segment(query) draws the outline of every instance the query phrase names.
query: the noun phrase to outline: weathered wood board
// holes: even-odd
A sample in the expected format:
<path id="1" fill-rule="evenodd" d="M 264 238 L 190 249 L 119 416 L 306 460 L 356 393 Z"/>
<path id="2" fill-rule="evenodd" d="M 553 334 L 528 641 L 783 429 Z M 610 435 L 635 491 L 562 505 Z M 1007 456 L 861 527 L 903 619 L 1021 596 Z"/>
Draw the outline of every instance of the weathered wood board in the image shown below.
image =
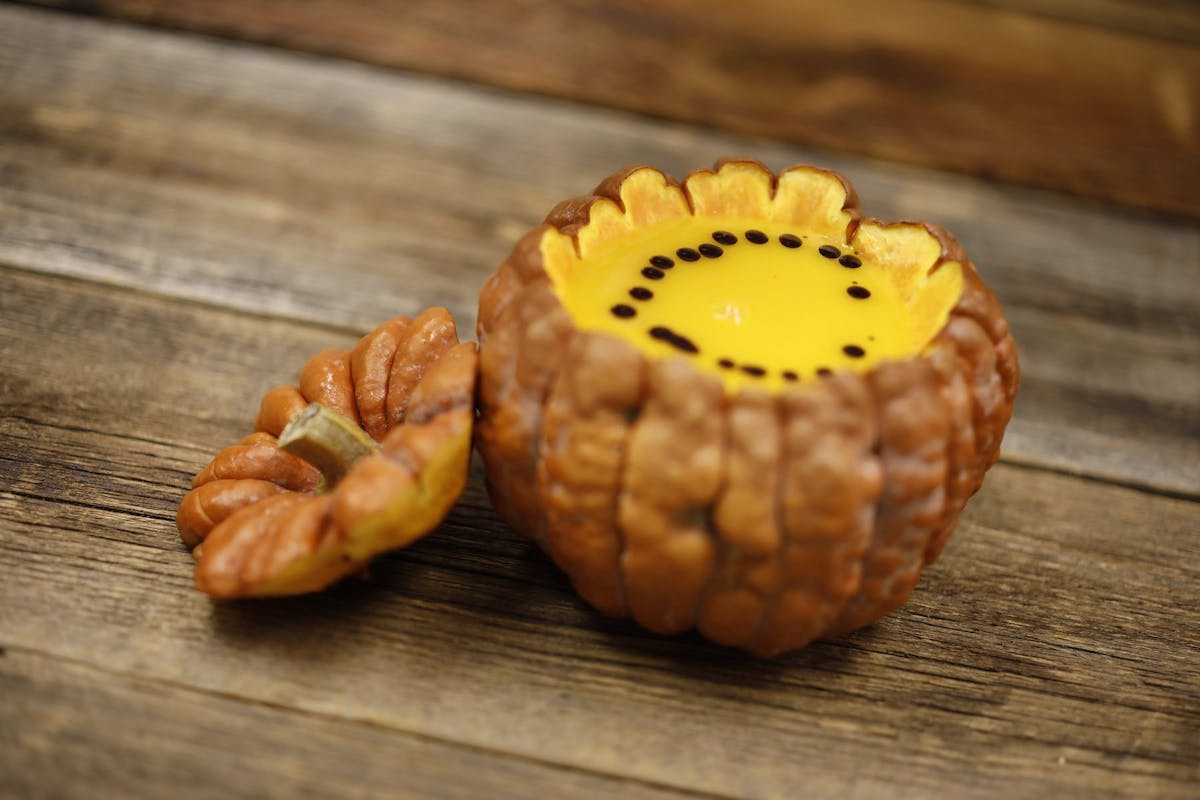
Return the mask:
<path id="1" fill-rule="evenodd" d="M 1200 154 L 1200 15 L 1187 0 L 1061 0 L 1033 3 L 1023 0 L 861 0 L 851 5 L 807 0 L 745 0 L 733 6 L 723 0 L 580 0 L 534 3 L 517 0 L 409 0 L 401 4 L 360 0 L 40 0 L 50 5 L 282 46 L 629 110 L 652 116 L 1046 187 L 1198 218 L 1200 195 L 1195 183 Z"/>
<path id="2" fill-rule="evenodd" d="M 1194 797 L 1200 783 L 1200 240 L 1197 226 L 1011 188 L 367 67 L 0 5 L 0 797 L 411 796 L 454 797 Z M 560 197 L 582 192 L 622 162 L 645 159 L 679 173 L 733 151 L 780 165 L 818 159 L 850 174 L 873 214 L 933 218 L 957 232 L 1005 303 L 1021 348 L 1026 381 L 1004 452 L 939 563 L 928 570 L 909 605 L 870 629 L 772 662 L 757 662 L 689 636 L 663 639 L 589 611 L 547 559 L 503 525 L 489 507 L 478 467 L 460 504 L 435 535 L 376 563 L 369 581 L 350 581 L 321 596 L 270 602 L 214 604 L 191 589 L 191 559 L 174 532 L 174 508 L 192 476 L 216 450 L 245 434 L 262 391 L 292 378 L 309 353 L 347 344 L 381 317 L 447 303 L 470 336 L 475 292 L 512 241 Z"/>
<path id="3" fill-rule="evenodd" d="M 1195 622 L 1200 611 L 1196 504 L 1025 468 L 997 466 L 940 564 L 930 570 L 910 605 L 871 630 L 776 662 L 753 662 L 690 638 L 664 640 L 600 618 L 581 604 L 549 563 L 505 528 L 488 509 L 479 474 L 440 534 L 376 565 L 371 582 L 293 601 L 216 605 L 190 590 L 191 559 L 175 538 L 172 512 L 187 480 L 214 448 L 240 437 L 255 393 L 282 375 L 279 364 L 330 343 L 329 331 L 10 270 L 5 279 L 6 396 L 22 398 L 3 424 L 4 480 L 0 542 L 0 641 L 14 653 L 59 658 L 133 680 L 158 681 L 327 718 L 343 718 L 416 737 L 607 775 L 722 796 L 790 796 L 806 789 L 916 797 L 938 786 L 962 796 L 984 796 L 1000 790 L 1186 794 L 1198 761 L 1194 728 L 1200 723 Z M 182 709 L 144 708 L 151 729 Z"/>
<path id="4" fill-rule="evenodd" d="M 854 181 L 870 214 L 934 220 L 957 234 L 1005 305 L 1024 361 L 1024 386 L 1005 452 L 1010 459 L 1200 497 L 1200 227 L 1071 203 L 1034 191 L 1006 189 L 945 176 L 738 138 L 351 66 L 79 21 L 65 29 L 56 17 L 16 10 L 0 30 L 0 71 L 6 78 L 0 113 L 6 143 L 0 154 L 0 256 L 6 263 L 351 330 L 366 330 L 383 319 L 434 304 L 447 305 L 470 336 L 477 289 L 518 237 L 561 198 L 581 194 L 623 163 L 650 162 L 678 175 L 731 153 L 755 155 L 775 167 L 814 161 L 841 169 Z"/>

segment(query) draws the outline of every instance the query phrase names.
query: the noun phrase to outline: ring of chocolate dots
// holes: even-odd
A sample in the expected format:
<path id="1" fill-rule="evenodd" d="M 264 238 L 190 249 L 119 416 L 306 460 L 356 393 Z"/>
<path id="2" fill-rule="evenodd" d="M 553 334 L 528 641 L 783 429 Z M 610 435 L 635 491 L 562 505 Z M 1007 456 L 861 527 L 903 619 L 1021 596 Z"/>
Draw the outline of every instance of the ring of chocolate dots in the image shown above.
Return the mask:
<path id="1" fill-rule="evenodd" d="M 705 242 L 693 247 L 680 247 L 674 254 L 679 261 L 693 263 L 706 259 L 718 259 L 724 254 L 724 248 L 739 244 L 739 237 L 730 232 L 721 230 L 711 234 L 712 242 Z M 699 348 L 692 340 L 664 326 L 654 326 L 647 331 L 651 338 L 668 343 L 682 352 L 692 355 L 700 354 Z M 676 267 L 676 260 L 666 255 L 653 255 L 639 272 L 650 281 L 663 281 L 668 271 Z M 818 253 L 848 269 L 856 269 L 862 266 L 862 260 L 854 254 L 844 254 L 836 246 L 825 244 L 818 247 Z M 727 370 L 738 369 L 746 375 L 757 378 L 766 377 L 767 369 L 753 364 L 738 364 L 732 359 L 724 357 L 716 361 L 719 368 Z M 638 311 L 632 304 L 618 303 L 609 309 L 613 315 L 622 319 L 634 319 Z M 628 294 L 633 300 L 644 302 L 652 300 L 655 296 L 652 289 L 639 285 L 629 289 Z M 798 249 L 803 246 L 803 238 L 786 232 L 777 238 L 778 244 L 789 249 Z M 762 231 L 751 229 L 743 233 L 745 241 L 755 245 L 765 245 L 771 238 Z M 871 292 L 854 281 L 846 290 L 848 295 L 856 299 L 865 300 L 871 297 Z M 863 358 L 867 353 L 861 345 L 850 343 L 842 347 L 843 354 L 851 358 Z M 794 370 L 782 370 L 781 377 L 788 382 L 796 382 L 800 377 Z M 823 378 L 833 374 L 829 367 L 820 367 L 815 370 L 816 375 Z"/>

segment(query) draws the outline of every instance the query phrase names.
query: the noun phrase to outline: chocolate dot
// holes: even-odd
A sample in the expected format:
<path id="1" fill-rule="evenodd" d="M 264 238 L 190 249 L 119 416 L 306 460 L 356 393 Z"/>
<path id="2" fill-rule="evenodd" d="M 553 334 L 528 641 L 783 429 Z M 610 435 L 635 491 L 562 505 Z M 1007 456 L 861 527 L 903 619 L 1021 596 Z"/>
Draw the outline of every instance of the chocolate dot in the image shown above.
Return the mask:
<path id="1" fill-rule="evenodd" d="M 784 246 L 791 249 L 799 248 L 802 244 L 801 239 L 791 234 L 784 234 L 779 237 L 780 243 Z"/>
<path id="2" fill-rule="evenodd" d="M 782 372 L 782 377 L 789 382 L 794 382 L 798 380 L 798 375 L 796 372 L 789 370 Z"/>
<path id="3" fill-rule="evenodd" d="M 832 376 L 833 373 L 831 369 L 827 367 L 820 367 L 816 370 L 816 374 L 820 377 L 825 378 Z"/>
<path id="4" fill-rule="evenodd" d="M 629 290 L 629 295 L 635 299 L 644 301 L 652 299 L 654 295 L 650 289 L 642 287 L 635 287 Z"/>
<path id="5" fill-rule="evenodd" d="M 661 269 L 669 269 L 673 267 L 675 262 L 671 258 L 660 255 L 656 255 L 649 259 L 650 264 Z"/>
<path id="6" fill-rule="evenodd" d="M 734 234 L 726 231 L 717 231 L 712 234 L 714 241 L 727 246 L 736 244 L 738 240 Z"/>
<path id="7" fill-rule="evenodd" d="M 699 349 L 691 340 L 686 337 L 676 334 L 668 341 L 676 348 L 689 353 L 698 353 Z"/>
<path id="8" fill-rule="evenodd" d="M 871 292 L 864 287 L 855 285 L 847 288 L 847 293 L 852 297 L 859 299 L 866 299 L 871 296 Z"/>
<path id="9" fill-rule="evenodd" d="M 689 353 L 698 353 L 699 349 L 691 340 L 683 336 L 675 334 L 668 342 L 676 348 Z"/>
<path id="10" fill-rule="evenodd" d="M 654 267 L 646 267 L 641 270 L 641 274 L 647 278 L 654 280 L 659 280 L 663 278 L 665 273 L 661 270 Z"/>
<path id="11" fill-rule="evenodd" d="M 708 258 L 719 258 L 724 252 L 722 248 L 713 244 L 705 243 L 698 246 L 699 253 Z"/>
<path id="12" fill-rule="evenodd" d="M 622 318 L 631 318 L 635 316 L 637 312 L 633 307 L 625 304 L 618 304 L 613 306 L 610 310 L 613 315 Z"/>
<path id="13" fill-rule="evenodd" d="M 757 230 L 749 230 L 745 232 L 745 238 L 749 241 L 755 244 L 765 244 L 768 240 L 767 235 L 761 231 Z"/>
<path id="14" fill-rule="evenodd" d="M 701 257 L 699 253 L 694 249 L 690 248 L 681 248 L 676 251 L 676 255 L 683 261 L 692 262 L 698 261 Z"/>
<path id="15" fill-rule="evenodd" d="M 735 366 L 735 362 L 728 358 L 722 358 L 717 362 L 719 367 L 726 369 L 731 369 Z"/>
<path id="16" fill-rule="evenodd" d="M 845 267 L 853 269 L 861 267 L 862 263 L 861 259 L 853 255 L 846 254 L 842 256 L 838 259 L 840 264 L 841 264 Z"/>
<path id="17" fill-rule="evenodd" d="M 740 368 L 742 372 L 753 377 L 764 377 L 767 371 L 762 367 L 755 365 L 745 365 Z"/>
<path id="18" fill-rule="evenodd" d="M 861 347 L 854 344 L 846 345 L 841 349 L 848 356 L 854 358 L 862 358 L 865 354 L 865 350 Z"/>
<path id="19" fill-rule="evenodd" d="M 823 245 L 818 248 L 818 252 L 823 256 L 830 259 L 836 259 L 840 256 L 840 251 L 837 247 L 830 245 Z"/>
<path id="20" fill-rule="evenodd" d="M 653 338 L 663 341 L 682 351 L 690 353 L 698 353 L 699 349 L 690 339 L 675 333 L 668 328 L 661 326 L 655 326 L 649 330 L 649 335 Z"/>

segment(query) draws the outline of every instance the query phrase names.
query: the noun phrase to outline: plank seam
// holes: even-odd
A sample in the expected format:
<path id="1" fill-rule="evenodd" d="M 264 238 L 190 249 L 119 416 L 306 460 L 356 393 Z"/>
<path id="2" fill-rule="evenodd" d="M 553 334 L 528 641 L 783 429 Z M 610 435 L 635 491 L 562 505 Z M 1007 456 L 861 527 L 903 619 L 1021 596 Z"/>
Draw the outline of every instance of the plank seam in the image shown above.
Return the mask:
<path id="1" fill-rule="evenodd" d="M 222 305 L 198 298 L 172 294 L 145 287 L 77 275 L 42 270 L 5 260 L 0 262 L 0 271 L 9 271 L 38 277 L 50 281 L 68 284 L 78 284 L 99 290 L 116 291 L 143 299 L 180 305 L 228 315 L 273 322 L 280 322 L 305 328 L 328 332 L 336 335 L 358 337 L 366 333 L 366 329 L 329 323 L 297 316 Z"/>
<path id="2" fill-rule="evenodd" d="M 682 797 L 704 798 L 708 800 L 738 800 L 735 796 L 691 789 L 649 779 L 611 773 L 472 743 L 459 741 L 423 732 L 387 725 L 375 720 L 337 715 L 247 696 L 236 693 L 197 686 L 172 679 L 113 669 L 100 663 L 17 644 L 0 645 L 0 655 L 22 653 L 127 680 L 158 684 L 178 691 L 240 703 L 270 710 L 323 720 L 359 725 L 390 734 L 403 736 L 452 748 L 471 751 L 505 760 L 522 762 L 615 782 L 641 785 L 655 790 L 674 793 Z"/>
<path id="3" fill-rule="evenodd" d="M 1132 490 L 1155 496 L 1200 504 L 1200 486 L 1193 492 L 1157 486 L 1139 481 L 1108 475 L 1096 474 L 1040 462 L 1034 459 L 1017 457 L 1002 452 L 998 462 L 1013 468 L 1025 471 L 1048 473 L 1086 481 L 1092 483 Z"/>

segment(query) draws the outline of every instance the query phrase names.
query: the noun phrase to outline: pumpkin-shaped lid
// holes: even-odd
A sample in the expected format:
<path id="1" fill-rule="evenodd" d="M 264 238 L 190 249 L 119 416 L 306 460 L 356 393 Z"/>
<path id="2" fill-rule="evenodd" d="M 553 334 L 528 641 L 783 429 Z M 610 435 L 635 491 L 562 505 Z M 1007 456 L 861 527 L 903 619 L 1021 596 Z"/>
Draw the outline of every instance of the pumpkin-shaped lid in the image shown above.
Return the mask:
<path id="1" fill-rule="evenodd" d="M 176 520 L 184 542 L 195 547 L 197 588 L 215 597 L 291 595 L 319 590 L 366 565 L 379 554 L 406 545 L 432 531 L 453 506 L 465 486 L 471 446 L 476 358 L 474 343 L 459 343 L 453 320 L 445 308 L 431 308 L 414 319 L 397 316 L 360 339 L 352 350 L 326 350 L 312 357 L 302 369 L 298 386 L 279 386 L 265 394 L 256 421 L 256 431 L 238 444 L 220 452 L 196 478 L 180 506 Z"/>

